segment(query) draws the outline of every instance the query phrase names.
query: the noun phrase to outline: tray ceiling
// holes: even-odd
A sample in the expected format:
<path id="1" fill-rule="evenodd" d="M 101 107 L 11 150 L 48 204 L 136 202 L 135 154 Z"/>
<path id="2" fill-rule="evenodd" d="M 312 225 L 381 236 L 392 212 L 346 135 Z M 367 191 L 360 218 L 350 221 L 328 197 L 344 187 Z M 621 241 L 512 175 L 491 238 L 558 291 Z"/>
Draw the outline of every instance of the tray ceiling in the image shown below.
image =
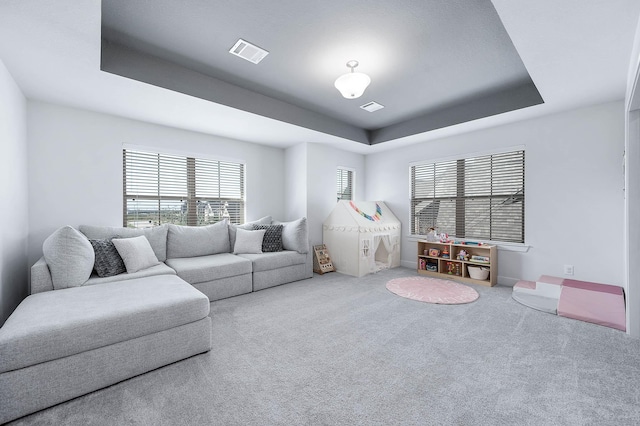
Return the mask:
<path id="1" fill-rule="evenodd" d="M 454 0 L 445 2 L 433 0 L 369 0 L 306 2 L 286 0 L 276 2 L 236 1 L 149 1 L 103 0 L 101 70 L 241 110 L 365 144 L 375 144 L 543 103 L 542 99 L 490 0 Z M 373 81 L 360 99 L 344 99 L 333 86 L 334 79 L 348 71 L 346 62 L 353 59 L 360 61 L 358 71 L 368 74 Z M 256 65 L 230 54 L 229 50 L 240 37 L 270 52 L 266 58 Z M 359 107 L 373 100 L 386 108 L 370 113 Z"/>

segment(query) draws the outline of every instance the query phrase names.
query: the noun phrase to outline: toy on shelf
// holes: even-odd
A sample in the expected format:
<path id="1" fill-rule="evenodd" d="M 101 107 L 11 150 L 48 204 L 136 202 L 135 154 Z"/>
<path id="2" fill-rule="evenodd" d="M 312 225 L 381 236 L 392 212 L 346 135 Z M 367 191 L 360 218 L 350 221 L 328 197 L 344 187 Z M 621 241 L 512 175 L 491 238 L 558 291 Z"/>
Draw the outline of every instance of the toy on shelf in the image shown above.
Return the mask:
<path id="1" fill-rule="evenodd" d="M 453 262 L 446 262 L 446 268 L 447 272 L 449 275 L 453 275 L 455 270 L 455 266 Z"/>
<path id="2" fill-rule="evenodd" d="M 454 240 L 453 243 L 459 245 L 470 245 L 481 246 L 486 243 L 470 241 L 460 241 Z"/>
<path id="3" fill-rule="evenodd" d="M 480 263 L 490 263 L 490 257 L 488 256 L 472 255 L 471 257 L 471 261 L 473 262 Z"/>
<path id="4" fill-rule="evenodd" d="M 449 249 L 448 246 L 445 246 L 442 251 L 442 253 L 441 257 L 445 259 L 449 259 L 450 257 Z"/>
<path id="5" fill-rule="evenodd" d="M 422 257 L 419 261 L 419 269 L 422 270 L 426 270 L 426 263 L 425 259 L 422 259 Z"/>
<path id="6" fill-rule="evenodd" d="M 438 266 L 437 268 L 437 263 L 429 263 L 429 261 L 426 265 L 426 270 L 429 271 L 433 272 L 437 272 Z"/>
<path id="7" fill-rule="evenodd" d="M 440 254 L 440 250 L 435 248 L 432 248 L 428 250 L 428 255 L 432 257 L 438 257 Z"/>
<path id="8" fill-rule="evenodd" d="M 439 240 L 438 236 L 437 236 L 435 228 L 431 227 L 428 232 L 426 236 L 426 240 L 429 242 L 438 242 Z"/>
<path id="9" fill-rule="evenodd" d="M 469 255 L 466 250 L 460 250 L 458 253 L 458 260 L 464 261 L 468 261 L 469 259 Z"/>

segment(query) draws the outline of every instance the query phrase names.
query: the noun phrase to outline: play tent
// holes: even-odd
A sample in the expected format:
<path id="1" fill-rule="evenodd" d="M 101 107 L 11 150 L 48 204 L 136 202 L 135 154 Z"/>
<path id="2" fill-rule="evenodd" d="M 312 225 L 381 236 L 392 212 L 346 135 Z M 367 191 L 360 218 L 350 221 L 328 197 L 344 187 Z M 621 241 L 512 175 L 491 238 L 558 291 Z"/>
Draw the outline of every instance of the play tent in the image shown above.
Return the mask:
<path id="1" fill-rule="evenodd" d="M 354 201 L 340 200 L 323 224 L 323 243 L 326 245 L 337 272 L 359 277 L 383 269 L 392 268 L 400 266 L 400 247 L 401 223 L 383 201 Z"/>

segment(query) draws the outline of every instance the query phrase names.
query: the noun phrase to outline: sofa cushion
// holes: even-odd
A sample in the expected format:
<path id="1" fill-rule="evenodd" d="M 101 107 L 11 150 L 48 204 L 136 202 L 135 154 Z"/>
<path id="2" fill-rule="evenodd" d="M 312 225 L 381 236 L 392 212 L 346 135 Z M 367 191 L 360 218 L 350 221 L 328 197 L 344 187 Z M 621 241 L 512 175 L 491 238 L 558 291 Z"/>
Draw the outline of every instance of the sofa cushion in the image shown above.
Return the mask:
<path id="1" fill-rule="evenodd" d="M 235 245 L 236 235 L 236 231 L 238 228 L 245 229 L 252 229 L 254 224 L 260 224 L 267 225 L 271 224 L 272 220 L 272 216 L 266 216 L 255 221 L 248 222 L 244 224 L 240 225 L 230 224 L 229 227 L 229 232 L 230 246 L 232 251 Z"/>
<path id="2" fill-rule="evenodd" d="M 29 296 L 19 305 L 0 330 L 0 372 L 5 372 L 48 361 L 53 360 L 173 328 L 203 319 L 208 316 L 210 307 L 208 298 L 200 292 L 176 276 L 165 275 L 98 285 L 78 287 L 40 293 Z M 78 372 L 78 374 L 92 374 L 92 372 Z"/>
<path id="3" fill-rule="evenodd" d="M 94 270 L 99 277 L 106 277 L 118 275 L 126 272 L 126 268 L 122 259 L 112 241 L 108 239 L 99 239 L 95 240 L 89 240 L 89 241 L 93 248 L 95 255 Z"/>
<path id="4" fill-rule="evenodd" d="M 171 268 L 164 263 L 159 263 L 158 265 L 132 273 L 125 273 L 113 276 L 105 277 L 100 277 L 95 274 L 94 273 L 84 285 L 90 285 L 99 284 L 147 277 L 161 275 L 176 275 L 175 270 Z"/>
<path id="5" fill-rule="evenodd" d="M 90 239 L 101 239 L 128 238 L 143 235 L 147 238 L 156 256 L 160 262 L 164 262 L 167 257 L 166 251 L 167 241 L 168 226 L 164 225 L 147 228 L 134 228 L 112 227 L 85 225 L 80 225 L 79 230 Z"/>
<path id="6" fill-rule="evenodd" d="M 262 246 L 264 237 L 266 230 L 249 230 L 238 228 L 236 234 L 236 238 L 233 254 L 248 253 L 262 253 Z"/>
<path id="7" fill-rule="evenodd" d="M 283 224 L 283 230 L 282 235 L 283 243 L 283 248 L 286 250 L 294 250 L 303 254 L 308 252 L 309 250 L 307 223 L 306 217 L 303 217 L 297 220 L 289 222 L 280 222 L 274 221 L 274 224 Z"/>
<path id="8" fill-rule="evenodd" d="M 160 263 L 154 253 L 146 237 L 144 236 L 138 236 L 138 237 L 118 239 L 115 237 L 112 241 L 118 252 L 122 258 L 128 273 L 134 273 L 141 270 L 146 269 L 159 264 Z"/>
<path id="9" fill-rule="evenodd" d="M 299 264 L 304 264 L 306 261 L 306 254 L 301 254 L 295 251 L 282 251 L 280 252 L 258 254 L 240 254 L 239 256 L 251 261 L 253 272 L 258 272 L 272 270 Z"/>
<path id="10" fill-rule="evenodd" d="M 184 258 L 168 259 L 165 263 L 175 270 L 178 276 L 191 284 L 195 284 L 209 281 L 251 273 L 252 266 L 250 261 L 241 257 L 228 253 L 222 253 L 220 254 L 188 258 Z"/>
<path id="11" fill-rule="evenodd" d="M 86 237 L 78 231 L 68 225 L 57 230 L 44 241 L 43 246 L 43 254 L 50 270 L 54 289 L 56 290 L 71 287 L 82 286 L 88 279 L 92 272 L 95 259 L 93 248 Z"/>
<path id="12" fill-rule="evenodd" d="M 263 229 L 266 231 L 262 242 L 262 252 L 277 252 L 282 251 L 283 247 L 282 242 L 282 235 L 283 225 L 280 224 L 276 225 L 264 225 L 254 224 L 253 227 L 254 230 L 259 230 Z"/>
<path id="13" fill-rule="evenodd" d="M 227 253 L 231 251 L 228 227 L 227 223 L 223 221 L 215 224 L 204 226 L 182 226 L 170 224 L 168 228 L 167 245 L 167 258 L 179 258 L 201 256 L 222 253 Z"/>

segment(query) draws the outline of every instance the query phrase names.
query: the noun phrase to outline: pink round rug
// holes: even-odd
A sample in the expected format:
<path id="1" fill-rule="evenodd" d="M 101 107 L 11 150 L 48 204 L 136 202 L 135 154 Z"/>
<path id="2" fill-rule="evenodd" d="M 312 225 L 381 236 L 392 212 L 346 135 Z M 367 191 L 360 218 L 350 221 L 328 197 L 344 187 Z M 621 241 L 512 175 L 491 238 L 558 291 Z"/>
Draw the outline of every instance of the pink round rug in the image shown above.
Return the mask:
<path id="1" fill-rule="evenodd" d="M 472 302 L 478 299 L 479 295 L 476 290 L 464 285 L 452 281 L 434 278 L 418 277 L 407 277 L 390 280 L 385 287 L 390 291 L 402 297 L 429 303 L 442 304 L 463 304 Z"/>

